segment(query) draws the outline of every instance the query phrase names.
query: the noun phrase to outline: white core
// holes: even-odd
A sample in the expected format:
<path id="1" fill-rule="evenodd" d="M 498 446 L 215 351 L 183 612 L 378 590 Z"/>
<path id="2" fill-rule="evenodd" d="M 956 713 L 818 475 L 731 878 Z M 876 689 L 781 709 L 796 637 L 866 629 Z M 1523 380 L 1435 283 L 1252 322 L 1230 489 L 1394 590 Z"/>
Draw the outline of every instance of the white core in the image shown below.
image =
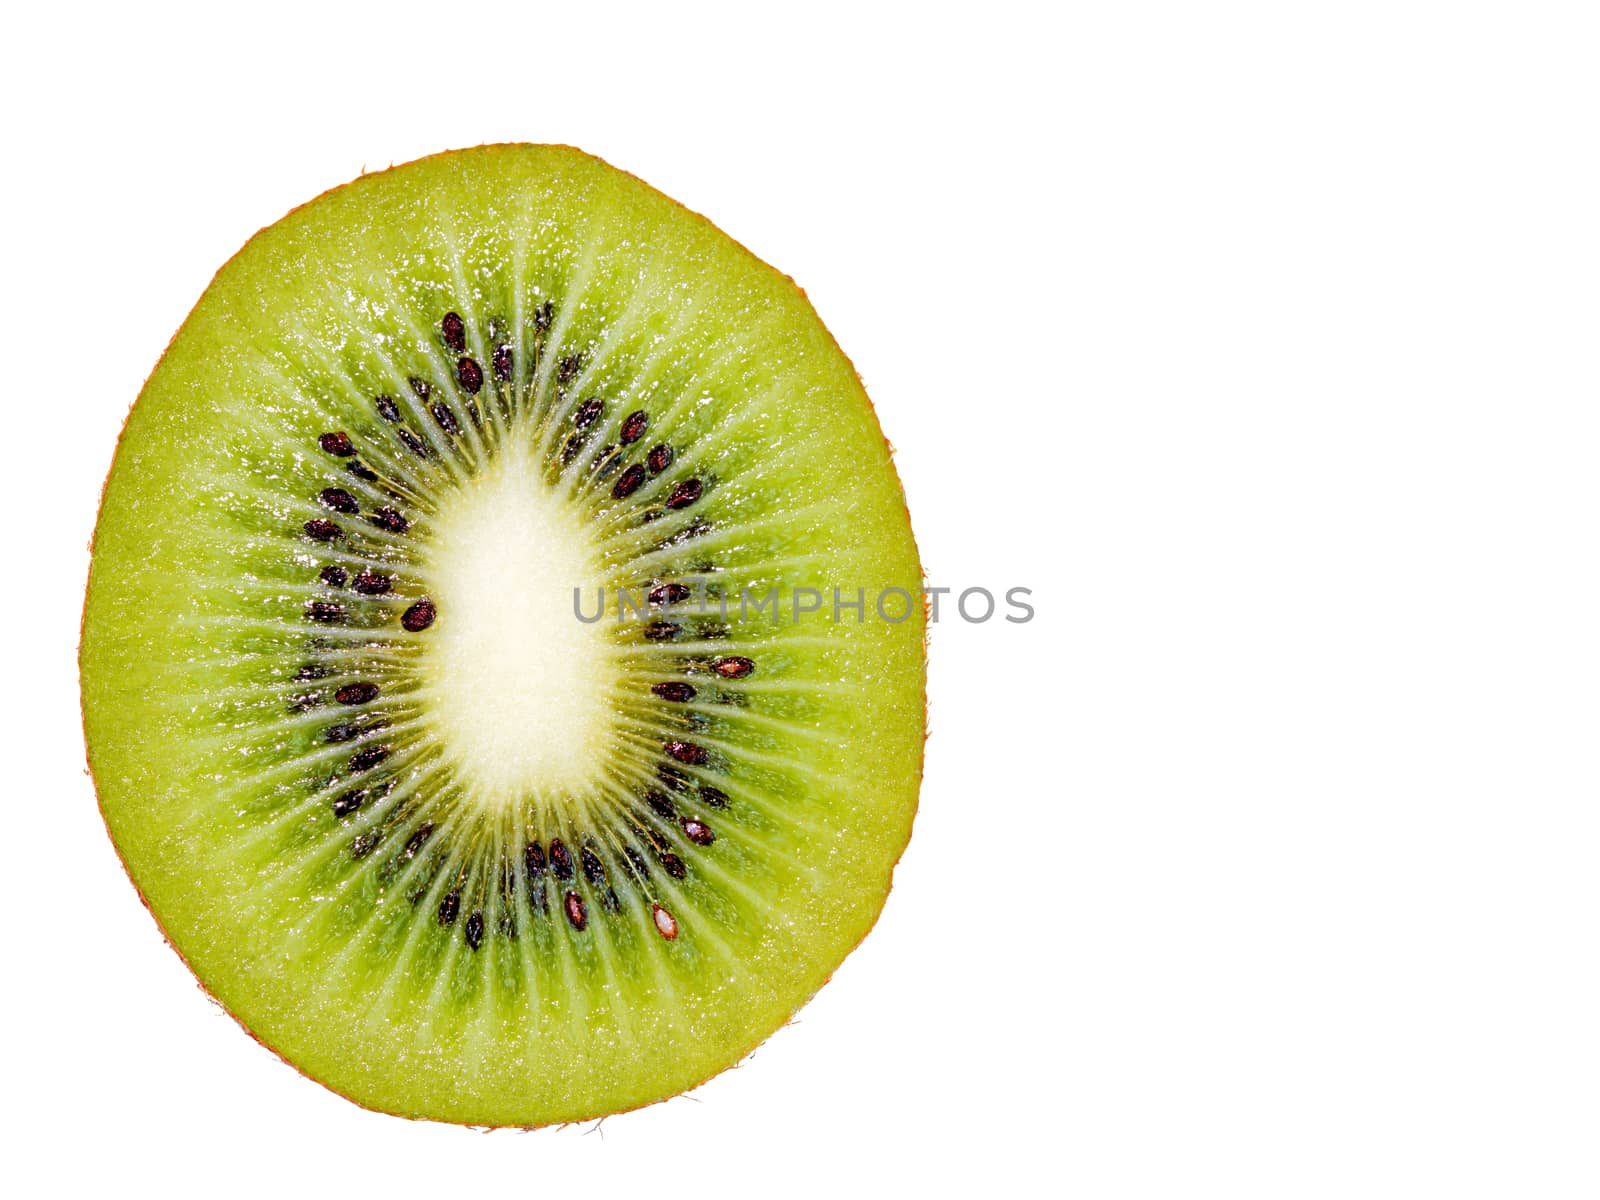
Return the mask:
<path id="1" fill-rule="evenodd" d="M 429 586 L 439 614 L 427 637 L 424 673 L 431 693 L 428 706 L 456 774 L 491 805 L 507 805 L 533 795 L 580 792 L 599 780 L 612 722 L 605 699 L 612 669 L 603 623 L 582 624 L 574 612 L 574 588 L 592 605 L 597 577 L 591 543 L 576 514 L 541 478 L 531 456 L 504 445 L 484 473 L 464 482 L 439 512 L 428 540 Z"/>

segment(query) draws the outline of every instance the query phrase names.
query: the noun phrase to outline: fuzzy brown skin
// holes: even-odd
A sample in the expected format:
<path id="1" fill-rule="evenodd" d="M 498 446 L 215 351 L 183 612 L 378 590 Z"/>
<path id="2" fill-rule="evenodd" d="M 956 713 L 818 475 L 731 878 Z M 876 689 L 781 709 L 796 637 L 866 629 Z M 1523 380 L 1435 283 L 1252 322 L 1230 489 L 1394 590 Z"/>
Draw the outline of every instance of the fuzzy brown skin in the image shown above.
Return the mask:
<path id="1" fill-rule="evenodd" d="M 94 777 L 92 756 L 88 746 L 87 731 L 85 728 L 85 759 L 86 771 L 96 792 L 96 800 L 108 837 L 129 881 L 140 901 L 155 923 L 163 939 L 195 978 L 197 986 L 211 1002 L 233 1019 L 249 1037 L 299 1074 L 360 1108 L 385 1115 L 420 1121 L 428 1121 L 433 1123 L 458 1125 L 463 1123 L 396 1112 L 367 1105 L 323 1080 L 306 1073 L 242 1021 L 205 987 L 198 974 L 168 933 L 159 915 L 151 905 L 129 870 L 126 862 L 112 837 L 103 806 L 99 798 L 98 785 Z M 695 1089 L 727 1070 L 735 1070 L 750 1060 L 761 1047 L 766 1044 L 766 1038 L 750 1049 L 738 1060 L 728 1066 L 712 1072 L 670 1096 L 630 1108 L 597 1112 L 570 1121 L 541 1126 L 467 1126 L 471 1128 L 509 1128 L 513 1129 L 560 1128 L 634 1111 L 673 1099 Z M 326 190 L 311 199 L 289 210 L 284 216 L 293 214 L 327 196 L 359 184 L 364 180 L 382 175 L 384 171 L 369 173 L 363 168 L 361 174 L 355 179 Z M 927 675 L 926 666 L 931 634 L 931 623 L 925 620 L 923 643 L 923 667 L 924 747 L 931 732 L 928 723 Z M 612 167 L 657 195 L 661 195 L 676 207 L 694 219 L 716 228 L 707 217 L 668 197 L 638 177 L 614 167 Z M 823 323 L 823 329 L 834 348 L 851 368 L 862 388 L 862 392 L 876 420 L 876 410 L 867 394 L 864 381 L 850 360 L 831 333 Z M 102 484 L 101 506 L 104 501 L 105 491 L 121 451 L 128 420 L 138 401 L 137 397 L 124 418 L 123 429 L 119 434 L 117 446 L 113 455 L 112 466 Z M 160 368 L 175 342 L 182 325 L 174 332 L 140 391 L 141 397 L 150 380 Z M 918 806 L 914 806 L 907 824 L 901 853 L 891 865 L 889 891 L 892 891 L 893 872 L 904 853 L 904 847 L 908 847 L 911 830 Z M 82 652 L 83 630 L 87 615 L 87 602 L 88 586 L 86 582 L 84 611 L 80 616 L 79 662 L 80 678 L 80 694 L 83 669 Z M 254 237 L 272 226 L 264 226 L 241 246 L 214 274 L 213 281 L 246 249 Z M 858 948 L 875 927 L 882 914 L 884 906 L 880 906 L 869 925 L 847 954 L 846 958 Z M 904 489 L 894 465 L 894 449 L 886 435 L 884 441 L 889 454 L 889 468 L 900 491 L 904 496 Z M 99 505 L 97 508 L 96 531 L 92 531 L 88 543 L 90 558 L 89 582 L 93 579 L 94 566 L 95 534 L 98 528 Z M 515 146 L 519 143 L 490 143 L 479 147 L 454 149 L 432 157 L 456 155 L 475 149 L 487 149 L 496 145 Z M 918 755 L 916 767 L 919 786 L 919 801 L 925 763 L 925 750 Z M 789 285 L 809 304 L 805 291 L 786 273 L 778 272 Z M 730 241 L 743 253 L 775 271 L 740 242 L 730 237 Z M 576 147 L 556 144 L 560 148 L 570 150 L 609 166 L 605 161 Z M 915 535 L 910 522 L 909 509 L 903 505 L 901 511 L 905 518 L 907 533 L 915 544 Z M 811 998 L 807 997 L 780 1029 L 793 1022 L 798 1013 Z M 80 698 L 80 717 L 86 715 Z M 819 988 L 832 980 L 831 972 Z M 391 163 L 385 171 L 394 169 L 395 164 Z M 930 601 L 925 597 L 925 611 Z M 920 563 L 922 557 L 919 550 L 917 558 Z M 888 890 L 885 894 L 885 906 L 887 902 Z M 819 313 L 818 322 L 822 324 Z"/>

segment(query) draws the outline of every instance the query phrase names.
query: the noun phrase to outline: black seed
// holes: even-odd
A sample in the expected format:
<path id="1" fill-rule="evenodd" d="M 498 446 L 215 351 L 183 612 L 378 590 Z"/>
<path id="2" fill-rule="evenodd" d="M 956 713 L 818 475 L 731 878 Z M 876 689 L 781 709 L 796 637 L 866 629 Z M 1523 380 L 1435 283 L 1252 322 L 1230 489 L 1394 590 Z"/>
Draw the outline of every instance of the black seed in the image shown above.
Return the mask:
<path id="1" fill-rule="evenodd" d="M 370 523 L 379 528 L 395 534 L 403 534 L 409 529 L 409 523 L 406 517 L 396 509 L 390 506 L 385 506 L 378 509 L 367 518 Z"/>
<path id="2" fill-rule="evenodd" d="M 322 490 L 319 495 L 319 501 L 326 507 L 332 510 L 343 513 L 355 513 L 359 511 L 359 505 L 353 496 L 348 492 L 340 488 L 330 487 Z"/>
<path id="3" fill-rule="evenodd" d="M 689 787 L 690 781 L 685 774 L 669 764 L 659 763 L 656 769 L 657 775 L 668 788 L 674 791 L 684 791 Z"/>
<path id="4" fill-rule="evenodd" d="M 341 723 L 328 727 L 325 733 L 325 740 L 331 743 L 341 743 L 353 740 L 360 731 L 358 727 L 349 723 Z"/>
<path id="5" fill-rule="evenodd" d="M 723 809 L 727 807 L 729 798 L 725 792 L 711 785 L 702 785 L 699 789 L 699 794 L 702 800 L 712 808 Z"/>
<path id="6" fill-rule="evenodd" d="M 456 435 L 459 431 L 459 425 L 450 409 L 444 403 L 436 403 L 431 406 L 430 411 L 437 425 L 448 435 Z"/>
<path id="7" fill-rule="evenodd" d="M 456 312 L 452 311 L 446 313 L 441 322 L 441 328 L 445 344 L 451 349 L 459 352 L 465 348 L 465 325 L 463 320 Z"/>
<path id="8" fill-rule="evenodd" d="M 691 589 L 681 583 L 668 583 L 656 587 L 649 592 L 648 597 L 649 602 L 654 605 L 665 605 L 677 603 L 690 599 L 692 595 Z"/>
<path id="9" fill-rule="evenodd" d="M 604 402 L 598 398 L 585 401 L 576 411 L 573 418 L 575 425 L 580 429 L 586 428 L 595 422 L 602 414 L 604 410 Z"/>
<path id="10" fill-rule="evenodd" d="M 663 867 L 671 878 L 682 880 L 687 876 L 687 867 L 679 857 L 669 851 L 659 851 L 658 855 Z"/>
<path id="11" fill-rule="evenodd" d="M 580 851 L 580 859 L 584 874 L 589 883 L 597 887 L 605 883 L 606 879 L 606 874 L 603 863 L 593 849 L 586 845 Z"/>
<path id="12" fill-rule="evenodd" d="M 408 607 L 402 615 L 401 622 L 404 629 L 409 632 L 419 632 L 429 627 L 435 621 L 436 611 L 434 604 L 429 599 L 422 599 Z"/>
<path id="13" fill-rule="evenodd" d="M 509 381 L 513 373 L 513 350 L 511 346 L 502 344 L 496 347 L 492 355 L 492 367 L 496 379 L 502 382 Z"/>
<path id="14" fill-rule="evenodd" d="M 390 754 L 390 747 L 383 745 L 367 745 L 360 750 L 350 759 L 349 768 L 356 773 L 368 770 L 384 761 Z"/>
<path id="15" fill-rule="evenodd" d="M 457 377 L 461 387 L 469 394 L 475 395 L 481 388 L 483 383 L 483 371 L 479 364 L 473 359 L 469 357 L 463 357 L 457 363 Z"/>
<path id="16" fill-rule="evenodd" d="M 648 862 L 642 853 L 633 845 L 627 845 L 624 849 L 627 859 L 635 874 L 642 879 L 649 879 Z"/>
<path id="17" fill-rule="evenodd" d="M 333 521 L 323 518 L 315 518 L 305 522 L 303 528 L 306 535 L 313 540 L 324 542 L 333 540 L 342 534 L 342 528 Z"/>
<path id="18" fill-rule="evenodd" d="M 404 446 L 418 457 L 429 457 L 430 449 L 424 441 L 408 428 L 401 426 L 396 431 L 397 436 Z"/>
<path id="19" fill-rule="evenodd" d="M 408 379 L 408 383 L 415 395 L 420 399 L 424 401 L 428 400 L 431 394 L 431 388 L 427 381 L 419 377 L 412 376 Z"/>
<path id="20" fill-rule="evenodd" d="M 454 923 L 458 916 L 460 904 L 460 895 L 458 890 L 451 890 L 441 901 L 437 912 L 438 922 L 442 925 L 448 926 Z"/>
<path id="21" fill-rule="evenodd" d="M 468 918 L 464 928 L 466 942 L 473 951 L 478 950 L 484 935 L 484 920 L 481 912 L 475 911 Z"/>
<path id="22" fill-rule="evenodd" d="M 527 870 L 530 901 L 536 910 L 543 912 L 547 906 L 543 875 L 546 869 L 546 860 L 543 850 L 537 841 L 530 841 L 525 848 L 524 860 Z"/>
<path id="23" fill-rule="evenodd" d="M 622 499 L 630 495 L 644 483 L 646 476 L 645 468 L 636 463 L 626 468 L 617 479 L 612 489 L 613 498 Z"/>
<path id="24" fill-rule="evenodd" d="M 564 902 L 565 911 L 570 924 L 574 929 L 581 932 L 585 929 L 587 923 L 586 910 L 583 900 L 576 891 L 570 889 L 565 893 Z"/>
<path id="25" fill-rule="evenodd" d="M 652 686 L 652 692 L 659 697 L 670 702 L 680 703 L 692 700 L 696 694 L 695 690 L 691 685 L 681 682 L 662 682 Z"/>
<path id="26" fill-rule="evenodd" d="M 377 482 L 379 478 L 378 474 L 366 466 L 358 460 L 353 460 L 347 466 L 348 471 L 354 476 L 367 482 Z"/>
<path id="27" fill-rule="evenodd" d="M 676 809 L 671 800 L 667 795 L 661 792 L 652 790 L 646 793 L 644 798 L 651 809 L 665 819 L 671 820 L 677 817 Z"/>
<path id="28" fill-rule="evenodd" d="M 709 755 L 705 748 L 695 743 L 677 740 L 670 740 L 663 743 L 663 749 L 672 758 L 687 765 L 696 766 L 704 765 L 708 761 Z"/>
<path id="29" fill-rule="evenodd" d="M 605 907 L 612 912 L 616 912 L 620 910 L 621 905 L 620 900 L 614 888 L 607 887 L 602 894 L 602 900 Z"/>
<path id="30" fill-rule="evenodd" d="M 574 459 L 584 444 L 584 439 L 578 435 L 572 435 L 563 446 L 561 458 L 563 466 L 569 465 Z"/>
<path id="31" fill-rule="evenodd" d="M 320 581 L 331 587 L 338 588 L 342 587 L 347 583 L 349 578 L 348 573 L 342 566 L 332 565 L 323 568 L 319 574 Z"/>
<path id="32" fill-rule="evenodd" d="M 367 856 L 378 842 L 378 831 L 369 831 L 358 836 L 351 842 L 351 857 L 358 860 Z"/>
<path id="33" fill-rule="evenodd" d="M 670 622 L 662 621 L 654 621 L 647 624 L 644 628 L 644 636 L 650 641 L 663 641 L 670 640 L 678 634 L 680 627 Z"/>
<path id="34" fill-rule="evenodd" d="M 391 587 L 391 579 L 386 575 L 369 570 L 365 570 L 356 576 L 353 582 L 353 589 L 362 595 L 379 595 L 387 593 Z"/>
<path id="35" fill-rule="evenodd" d="M 294 678 L 299 681 L 306 681 L 327 678 L 335 672 L 329 667 L 322 664 L 306 664 L 297 670 Z"/>
<path id="36" fill-rule="evenodd" d="M 433 831 L 433 826 L 431 822 L 424 822 L 411 836 L 406 843 L 403 853 L 405 859 L 413 859 L 431 835 Z"/>
<path id="37" fill-rule="evenodd" d="M 550 840 L 549 847 L 549 861 L 556 878 L 564 882 L 569 881 L 574 877 L 574 870 L 572 861 L 569 851 L 563 842 L 558 838 Z"/>
<path id="38" fill-rule="evenodd" d="M 751 659 L 740 656 L 729 656 L 717 659 L 713 662 L 712 667 L 716 674 L 724 678 L 733 679 L 742 678 L 751 674 L 756 667 Z"/>
<path id="39" fill-rule="evenodd" d="M 343 605 L 334 602 L 314 600 L 307 607 L 307 615 L 309 619 L 323 623 L 336 623 L 342 621 L 346 615 L 346 611 Z"/>
<path id="40" fill-rule="evenodd" d="M 658 474 L 667 469 L 672 463 L 675 457 L 672 447 L 666 444 L 658 444 L 648 452 L 646 460 L 651 473 Z"/>
<path id="41" fill-rule="evenodd" d="M 716 838 L 710 827 L 701 822 L 692 818 L 683 820 L 682 826 L 687 837 L 695 844 L 701 846 L 709 846 Z"/>
<path id="42" fill-rule="evenodd" d="M 562 359 L 558 367 L 558 382 L 567 383 L 577 376 L 583 365 L 582 355 L 572 355 Z"/>
<path id="43" fill-rule="evenodd" d="M 678 484 L 665 502 L 668 509 L 677 510 L 686 508 L 700 498 L 703 489 L 700 480 L 696 478 L 691 478 Z"/>
<path id="44" fill-rule="evenodd" d="M 393 398 L 387 395 L 381 395 L 375 398 L 375 405 L 378 413 L 384 420 L 392 423 L 400 420 L 399 410 Z"/>
<path id="45" fill-rule="evenodd" d="M 378 696 L 380 691 L 379 686 L 373 683 L 363 681 L 344 685 L 336 691 L 335 698 L 340 704 L 349 705 L 362 705 L 370 702 Z"/>
<path id="46" fill-rule="evenodd" d="M 297 714 L 306 712 L 322 703 L 323 699 L 323 694 L 319 692 L 313 692 L 292 696 L 288 699 L 287 707 L 289 712 Z"/>
<path id="47" fill-rule="evenodd" d="M 598 479 L 604 479 L 613 473 L 620 464 L 621 460 L 620 456 L 616 454 L 616 446 L 608 444 L 597 453 L 591 461 L 591 468 L 598 468 Z"/>
<path id="48" fill-rule="evenodd" d="M 347 457 L 355 454 L 355 449 L 351 440 L 345 432 L 340 431 L 321 434 L 319 438 L 319 446 L 325 452 L 336 457 Z"/>
<path id="49" fill-rule="evenodd" d="M 551 326 L 553 319 L 553 303 L 547 300 L 536 309 L 534 315 L 534 321 L 536 329 L 541 332 L 547 331 Z"/>
<path id="50" fill-rule="evenodd" d="M 704 640 L 716 640 L 728 637 L 731 631 L 729 626 L 719 622 L 709 621 L 700 623 L 697 627 L 697 636 Z"/>
<path id="51" fill-rule="evenodd" d="M 353 789 L 342 794 L 333 801 L 333 812 L 336 817 L 343 817 L 357 810 L 369 795 L 365 789 Z"/>
<path id="52" fill-rule="evenodd" d="M 620 432 L 620 439 L 623 444 L 630 444 L 640 439 L 647 430 L 649 422 L 649 415 L 643 410 L 637 410 L 624 419 Z"/>

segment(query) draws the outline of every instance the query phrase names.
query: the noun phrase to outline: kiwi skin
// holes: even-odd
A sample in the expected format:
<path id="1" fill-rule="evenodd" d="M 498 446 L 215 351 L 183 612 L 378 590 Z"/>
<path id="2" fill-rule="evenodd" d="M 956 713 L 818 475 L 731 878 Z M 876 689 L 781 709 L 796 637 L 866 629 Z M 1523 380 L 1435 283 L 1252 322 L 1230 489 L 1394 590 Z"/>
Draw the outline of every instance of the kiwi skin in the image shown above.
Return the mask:
<path id="1" fill-rule="evenodd" d="M 96 526 L 89 539 L 90 562 L 84 609 L 80 618 L 79 661 L 80 689 L 80 714 L 85 726 L 85 759 L 103 823 L 124 871 L 143 905 L 150 914 L 162 937 L 194 976 L 199 987 L 214 1004 L 226 1011 L 251 1038 L 301 1074 L 361 1108 L 414 1120 L 425 1120 L 448 1124 L 461 1124 L 465 1122 L 399 1111 L 370 1104 L 303 1069 L 247 1024 L 212 992 L 202 975 L 177 944 L 140 886 L 114 837 L 95 771 L 95 756 L 87 730 L 88 714 L 84 691 L 85 675 L 88 668 L 85 657 L 85 635 L 89 614 L 89 597 L 94 584 L 97 561 L 95 554 L 100 512 L 104 505 L 107 488 L 124 451 L 124 443 L 134 409 L 165 362 L 183 330 L 182 325 L 170 339 L 124 418 L 110 468 L 102 485 L 101 502 L 97 507 Z M 893 884 L 893 872 L 908 844 L 918 806 L 925 765 L 925 743 L 929 735 L 926 672 L 930 632 L 927 621 L 923 624 L 922 653 L 919 665 L 922 671 L 922 737 L 916 746 L 915 779 L 918 788 L 897 835 L 898 850 L 885 878 L 884 891 L 871 913 L 870 920 L 843 957 L 854 952 L 876 925 Z M 626 176 L 696 222 L 712 228 L 741 254 L 771 273 L 778 274 L 797 296 L 808 304 L 805 291 L 788 275 L 778 271 L 714 225 L 708 218 L 660 192 L 641 179 L 575 147 L 556 144 L 552 148 L 579 155 Z M 671 1095 L 629 1106 L 600 1108 L 595 1111 L 575 1116 L 562 1124 L 570 1124 L 637 1110 L 690 1091 L 726 1070 L 742 1064 L 770 1037 L 770 1033 L 739 1047 L 726 1066 L 713 1069 Z M 859 372 L 818 315 L 817 322 L 829 345 L 855 376 L 861 394 L 875 422 L 876 413 Z M 336 186 L 289 210 L 285 217 L 384 172 L 363 172 L 355 178 Z M 447 159 L 495 148 L 519 148 L 519 143 L 489 143 L 481 146 L 451 150 L 430 157 Z M 243 244 L 215 273 L 212 282 L 249 249 L 258 235 L 273 226 L 265 226 Z M 921 558 L 907 508 L 902 505 L 898 513 L 904 522 L 904 531 L 919 562 Z M 894 448 L 885 435 L 886 461 L 894 484 L 903 495 L 904 489 L 893 461 Z M 535 1128 L 523 1125 L 483 1125 L 473 1122 L 474 1128 Z M 812 997 L 806 996 L 796 1006 L 796 1013 Z M 817 987 L 824 986 L 832 977 L 831 971 Z M 393 163 L 387 170 L 396 169 Z"/>

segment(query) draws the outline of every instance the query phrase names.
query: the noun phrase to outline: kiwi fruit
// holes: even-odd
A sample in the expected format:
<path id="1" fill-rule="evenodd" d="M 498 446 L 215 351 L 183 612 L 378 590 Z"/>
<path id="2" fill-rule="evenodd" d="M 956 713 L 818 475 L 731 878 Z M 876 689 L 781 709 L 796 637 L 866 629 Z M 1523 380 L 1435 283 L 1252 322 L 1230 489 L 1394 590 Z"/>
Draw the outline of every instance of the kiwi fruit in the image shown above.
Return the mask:
<path id="1" fill-rule="evenodd" d="M 79 662 L 88 756 L 106 826 L 139 894 L 200 982 L 251 1034 L 309 1077 L 373 1110 L 476 1125 L 536 1126 L 615 1113 L 675 1095 L 735 1063 L 787 1021 L 863 938 L 883 906 L 917 806 L 925 725 L 923 579 L 891 453 L 856 374 L 797 287 L 704 220 L 625 173 L 571 148 L 515 145 L 451 152 L 373 174 L 325 194 L 258 234 L 214 277 L 132 407 L 106 484 L 93 546 Z"/>

